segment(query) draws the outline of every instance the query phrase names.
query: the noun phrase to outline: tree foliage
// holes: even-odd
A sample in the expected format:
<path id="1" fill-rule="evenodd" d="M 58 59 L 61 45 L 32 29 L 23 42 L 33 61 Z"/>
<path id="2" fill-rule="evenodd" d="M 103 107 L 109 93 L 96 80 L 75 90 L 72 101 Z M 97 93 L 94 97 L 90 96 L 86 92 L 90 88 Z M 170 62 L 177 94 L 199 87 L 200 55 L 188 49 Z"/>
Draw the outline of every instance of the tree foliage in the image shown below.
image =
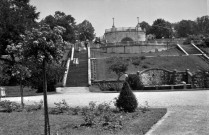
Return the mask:
<path id="1" fill-rule="evenodd" d="M 181 21 L 175 25 L 175 28 L 177 32 L 177 36 L 180 37 L 188 37 L 188 35 L 196 34 L 197 32 L 197 25 L 194 21 L 188 20 L 183 20 Z"/>
<path id="2" fill-rule="evenodd" d="M 158 19 L 154 21 L 151 27 L 150 33 L 155 35 L 157 39 L 165 37 L 163 38 L 170 38 L 171 34 L 171 23 L 167 21 L 166 21 L 163 19 Z"/>
<path id="3" fill-rule="evenodd" d="M 147 22 L 143 21 L 140 23 L 140 27 L 144 30 L 145 28 L 146 32 L 146 35 L 150 33 L 151 26 L 147 23 Z"/>
<path id="4" fill-rule="evenodd" d="M 84 20 L 83 22 L 77 25 L 78 30 L 78 34 L 79 40 L 84 41 L 88 39 L 88 40 L 92 41 L 94 38 L 95 37 L 94 32 L 94 28 L 91 23 L 87 20 Z"/>
<path id="5" fill-rule="evenodd" d="M 42 62 L 44 58 L 46 59 L 47 63 L 52 63 L 52 61 L 60 62 L 60 60 L 63 56 L 65 44 L 64 40 L 63 40 L 61 35 L 64 34 L 65 28 L 58 26 L 51 29 L 49 25 L 43 24 L 45 25 L 41 25 L 39 28 L 35 28 L 30 31 L 28 31 L 26 32 L 26 36 L 24 36 L 23 49 L 24 47 L 24 58 L 25 56 L 28 60 L 32 60 L 38 62 Z"/>
<path id="6" fill-rule="evenodd" d="M 198 17 L 196 20 L 198 32 L 198 34 L 201 34 L 205 36 L 209 36 L 209 16 L 201 16 L 203 17 Z"/>
<path id="7" fill-rule="evenodd" d="M 144 87 L 142 82 L 139 76 L 140 75 L 134 74 L 129 74 L 127 80 L 128 83 L 132 90 L 142 90 L 143 88 Z"/>
<path id="8" fill-rule="evenodd" d="M 112 72 L 116 73 L 118 77 L 117 78 L 118 82 L 120 78 L 124 73 L 125 75 L 126 70 L 127 72 L 128 67 L 128 63 L 126 62 L 121 58 L 113 58 L 110 60 L 110 64 L 111 64 L 109 68 L 109 70 L 113 71 Z"/>
<path id="9" fill-rule="evenodd" d="M 34 26 L 36 25 L 36 24 L 35 20 L 38 19 L 39 13 L 37 12 L 35 7 L 29 4 L 29 0 L 1 0 L 0 3 L 0 57 L 2 54 L 6 54 L 5 50 L 8 44 L 14 43 L 15 44 L 19 43 L 22 38 L 21 39 L 20 35 L 25 33 L 25 30 L 29 29 Z"/>
<path id="10" fill-rule="evenodd" d="M 49 25 L 52 30 L 54 27 L 61 26 L 65 28 L 65 30 L 62 36 L 63 38 L 63 40 L 70 42 L 75 42 L 76 37 L 75 33 L 76 29 L 76 23 L 74 18 L 70 15 L 66 15 L 64 12 L 56 11 L 54 15 L 55 16 L 50 15 L 45 18 L 45 19 L 41 21 L 42 24 L 45 23 Z"/>

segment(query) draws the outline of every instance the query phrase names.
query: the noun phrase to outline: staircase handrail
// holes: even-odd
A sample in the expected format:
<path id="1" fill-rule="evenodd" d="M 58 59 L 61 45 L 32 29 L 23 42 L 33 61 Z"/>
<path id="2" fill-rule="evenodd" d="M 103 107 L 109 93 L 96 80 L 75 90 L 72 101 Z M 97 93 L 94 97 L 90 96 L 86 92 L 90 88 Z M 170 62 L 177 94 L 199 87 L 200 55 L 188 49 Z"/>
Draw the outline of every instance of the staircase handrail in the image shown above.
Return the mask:
<path id="1" fill-rule="evenodd" d="M 88 84 L 90 87 L 91 83 L 91 57 L 90 50 L 90 46 L 87 46 L 88 56 Z"/>
<path id="2" fill-rule="evenodd" d="M 177 45 L 180 49 L 181 50 L 187 55 L 190 55 L 179 45 L 181 44 L 177 44 Z"/>
<path id="3" fill-rule="evenodd" d="M 72 46 L 71 50 L 72 48 L 71 54 L 71 58 L 68 58 L 66 66 L 66 70 L 64 74 L 63 81 L 63 87 L 67 86 L 66 85 L 67 78 L 70 65 L 71 60 L 73 60 L 74 52 L 74 46 Z"/>
<path id="4" fill-rule="evenodd" d="M 203 54 L 206 54 L 204 52 L 193 43 L 190 44 Z"/>
<path id="5" fill-rule="evenodd" d="M 191 43 L 196 49 L 202 53 L 202 57 L 203 55 L 208 61 L 209 59 L 209 58 L 205 52 L 204 52 L 193 43 Z"/>

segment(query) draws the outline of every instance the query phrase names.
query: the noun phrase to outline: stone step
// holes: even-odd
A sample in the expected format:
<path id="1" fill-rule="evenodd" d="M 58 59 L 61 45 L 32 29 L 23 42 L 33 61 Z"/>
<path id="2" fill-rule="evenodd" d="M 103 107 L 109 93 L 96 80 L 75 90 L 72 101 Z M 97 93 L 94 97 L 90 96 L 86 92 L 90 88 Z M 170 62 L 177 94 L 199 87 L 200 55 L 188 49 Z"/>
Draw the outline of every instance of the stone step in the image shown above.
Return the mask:
<path id="1" fill-rule="evenodd" d="M 200 51 L 196 49 L 196 48 L 191 45 L 181 45 L 184 50 L 189 54 L 200 54 Z"/>
<path id="2" fill-rule="evenodd" d="M 59 93 L 89 93 L 89 87 L 58 87 L 57 89 L 56 87 L 56 92 Z"/>
<path id="3" fill-rule="evenodd" d="M 87 51 L 83 52 L 75 52 L 75 58 L 79 58 L 79 64 L 76 66 L 72 64 L 71 65 L 69 69 L 68 74 L 66 85 L 68 87 L 84 87 L 88 86 L 88 58 Z"/>

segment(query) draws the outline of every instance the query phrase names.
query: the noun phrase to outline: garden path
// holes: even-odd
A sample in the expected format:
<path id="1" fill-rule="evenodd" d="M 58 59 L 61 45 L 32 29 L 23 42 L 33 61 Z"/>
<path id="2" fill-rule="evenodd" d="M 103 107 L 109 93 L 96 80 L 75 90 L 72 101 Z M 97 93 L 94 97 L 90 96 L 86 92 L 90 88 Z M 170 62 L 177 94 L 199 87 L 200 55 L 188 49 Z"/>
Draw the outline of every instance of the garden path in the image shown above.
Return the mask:
<path id="1" fill-rule="evenodd" d="M 158 92 L 154 91 L 146 92 L 134 92 L 137 98 L 140 105 L 142 105 L 147 101 L 150 107 L 164 107 L 168 108 L 168 113 L 161 123 L 156 124 L 148 133 L 148 135 L 209 135 L 209 90 L 202 90 L 194 91 L 190 90 L 188 91 L 172 91 L 162 92 L 158 91 Z M 84 93 L 80 92 L 76 93 L 77 92 L 69 93 L 59 94 L 48 95 L 48 100 L 49 106 L 53 106 L 55 102 L 60 102 L 63 98 L 71 106 L 87 106 L 90 101 L 94 101 L 98 103 L 107 102 L 113 101 L 114 98 L 118 96 L 118 93 L 91 93 L 86 92 Z M 43 99 L 43 96 L 33 96 L 29 97 L 25 97 L 24 100 L 27 104 L 31 103 L 38 102 Z M 14 97 L 12 98 L 4 98 L 4 100 L 9 100 L 17 102 L 21 102 L 19 97 Z M 110 105 L 114 106 L 113 103 Z"/>

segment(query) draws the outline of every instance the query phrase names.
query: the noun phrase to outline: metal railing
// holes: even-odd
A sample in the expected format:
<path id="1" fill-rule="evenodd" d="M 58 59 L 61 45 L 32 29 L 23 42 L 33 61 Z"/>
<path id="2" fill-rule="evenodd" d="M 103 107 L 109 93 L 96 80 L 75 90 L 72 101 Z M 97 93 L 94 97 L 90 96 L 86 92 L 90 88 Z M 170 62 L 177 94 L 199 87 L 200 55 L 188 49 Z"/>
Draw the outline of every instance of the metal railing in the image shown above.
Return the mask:
<path id="1" fill-rule="evenodd" d="M 167 44 L 171 45 L 176 44 L 179 42 L 177 41 L 169 41 L 171 42 L 165 41 L 160 41 L 162 42 L 156 41 L 129 41 L 127 42 L 119 42 L 111 43 L 107 43 L 106 46 L 122 46 L 137 45 L 169 45 Z"/>
<path id="2" fill-rule="evenodd" d="M 129 32 L 134 31 L 138 31 L 136 30 L 141 31 L 141 29 L 137 29 L 137 27 L 119 27 L 117 28 L 113 28 L 107 29 L 106 28 L 105 33 L 111 32 L 122 31 L 131 31 Z"/>

